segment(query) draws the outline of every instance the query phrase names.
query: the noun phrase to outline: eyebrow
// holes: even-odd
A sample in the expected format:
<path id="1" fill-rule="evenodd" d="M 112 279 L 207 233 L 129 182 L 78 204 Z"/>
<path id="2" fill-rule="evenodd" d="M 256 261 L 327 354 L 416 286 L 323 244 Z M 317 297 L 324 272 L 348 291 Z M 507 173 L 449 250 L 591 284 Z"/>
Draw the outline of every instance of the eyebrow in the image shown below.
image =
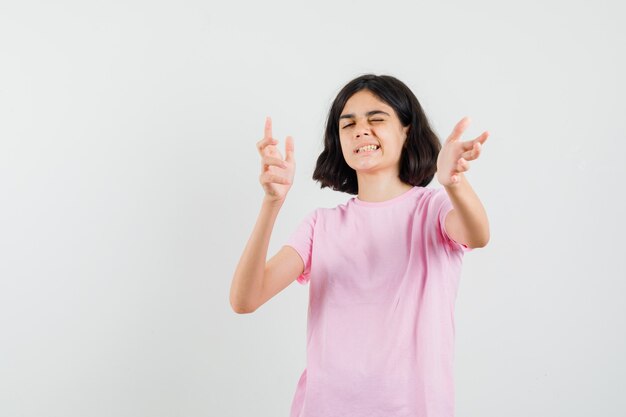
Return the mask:
<path id="1" fill-rule="evenodd" d="M 388 113 L 381 110 L 371 110 L 364 115 L 369 116 L 376 114 L 384 114 L 388 116 L 390 116 Z M 339 117 L 340 120 L 346 118 L 354 118 L 354 114 L 344 114 Z"/>

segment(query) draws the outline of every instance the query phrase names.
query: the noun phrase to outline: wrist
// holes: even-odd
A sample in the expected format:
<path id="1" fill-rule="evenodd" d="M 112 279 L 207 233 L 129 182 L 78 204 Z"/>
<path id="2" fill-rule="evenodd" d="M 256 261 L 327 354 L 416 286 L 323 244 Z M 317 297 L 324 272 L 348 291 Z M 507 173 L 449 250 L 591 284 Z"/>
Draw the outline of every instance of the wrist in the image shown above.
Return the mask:
<path id="1" fill-rule="evenodd" d="M 282 206 L 285 200 L 284 198 L 272 198 L 265 196 L 262 203 L 263 205 L 272 206 Z"/>
<path id="2" fill-rule="evenodd" d="M 463 173 L 458 173 L 454 175 L 458 178 L 456 182 L 451 182 L 448 184 L 444 185 L 445 189 L 450 191 L 454 191 L 460 188 L 466 181 L 465 177 Z"/>

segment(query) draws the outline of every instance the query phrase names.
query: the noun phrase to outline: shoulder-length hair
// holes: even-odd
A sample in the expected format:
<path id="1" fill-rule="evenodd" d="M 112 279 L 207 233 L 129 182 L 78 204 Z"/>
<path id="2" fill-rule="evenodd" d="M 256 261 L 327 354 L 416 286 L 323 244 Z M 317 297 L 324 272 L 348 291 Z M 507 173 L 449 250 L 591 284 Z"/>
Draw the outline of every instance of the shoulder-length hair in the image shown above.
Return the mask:
<path id="1" fill-rule="evenodd" d="M 431 182 L 436 172 L 436 161 L 442 145 L 430 126 L 427 118 L 417 98 L 405 84 L 393 76 L 383 75 L 365 74 L 354 79 L 342 88 L 333 102 L 328 115 L 324 138 L 324 149 L 318 158 L 312 179 L 321 183 L 321 188 L 329 187 L 334 190 L 356 195 L 358 191 L 357 172 L 347 164 L 343 156 L 339 136 L 339 118 L 348 99 L 360 90 L 368 90 L 394 109 L 403 127 L 409 126 L 407 137 L 400 158 L 399 178 L 402 182 L 415 186 L 425 187 Z"/>

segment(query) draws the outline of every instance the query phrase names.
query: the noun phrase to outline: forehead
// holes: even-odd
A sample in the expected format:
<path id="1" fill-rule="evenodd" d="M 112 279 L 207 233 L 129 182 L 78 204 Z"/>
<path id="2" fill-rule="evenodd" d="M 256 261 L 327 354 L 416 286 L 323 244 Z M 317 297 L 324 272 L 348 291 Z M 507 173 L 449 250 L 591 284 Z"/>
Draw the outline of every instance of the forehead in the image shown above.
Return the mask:
<path id="1" fill-rule="evenodd" d="M 391 111 L 393 110 L 391 107 L 368 90 L 360 90 L 349 98 L 346 103 L 342 112 L 342 114 L 349 113 L 365 113 L 365 111 L 374 109 L 374 108 Z"/>

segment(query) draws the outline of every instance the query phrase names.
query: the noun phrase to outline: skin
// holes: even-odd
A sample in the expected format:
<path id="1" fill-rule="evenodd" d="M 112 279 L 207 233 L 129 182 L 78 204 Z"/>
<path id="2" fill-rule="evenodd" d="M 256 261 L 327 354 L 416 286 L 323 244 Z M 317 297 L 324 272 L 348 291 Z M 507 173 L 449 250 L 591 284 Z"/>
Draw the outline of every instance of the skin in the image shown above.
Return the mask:
<path id="1" fill-rule="evenodd" d="M 475 160 L 480 156 L 483 146 L 489 135 L 487 131 L 470 141 L 463 142 L 459 139 L 471 121 L 470 117 L 464 117 L 455 126 L 452 132 L 443 145 L 437 160 L 437 180 L 445 189 L 454 207 L 447 216 L 445 220 L 445 227 L 448 234 L 452 239 L 471 248 L 482 247 L 486 246 L 490 237 L 488 217 L 482 204 L 464 174 L 470 168 L 469 161 Z"/>
<path id="2" fill-rule="evenodd" d="M 409 128 L 402 125 L 394 110 L 368 90 L 361 90 L 353 95 L 346 103 L 341 115 L 352 114 L 350 118 L 340 119 L 339 128 L 342 152 L 348 165 L 357 172 L 359 199 L 365 201 L 384 201 L 397 196 L 409 190 L 412 186 L 404 183 L 399 179 L 400 155 Z M 446 190 L 454 207 L 445 218 L 445 227 L 448 235 L 454 240 L 471 248 L 482 247 L 486 245 L 489 239 L 489 225 L 487 216 L 483 206 L 464 175 L 469 168 L 469 161 L 477 159 L 480 155 L 482 146 L 489 136 L 486 131 L 471 141 L 463 142 L 459 139 L 471 120 L 467 117 L 459 121 L 443 145 L 437 160 L 437 180 Z M 362 144 L 371 142 L 379 143 L 381 147 L 378 152 L 362 156 L 354 153 L 354 149 Z M 382 110 L 389 115 L 377 114 L 366 116 L 371 110 Z"/>
<path id="3" fill-rule="evenodd" d="M 399 178 L 399 161 L 403 145 L 408 133 L 408 127 L 403 126 L 392 107 L 383 102 L 368 90 L 361 90 L 350 97 L 341 113 L 339 122 L 339 134 L 342 151 L 346 163 L 356 171 L 358 184 L 358 199 L 365 201 L 375 202 L 388 200 L 409 190 L 412 186 L 402 182 Z M 380 149 L 369 155 L 355 154 L 354 149 L 367 143 L 376 143 L 380 144 Z M 374 114 L 367 117 L 366 112 L 380 110 L 388 114 Z M 347 115 L 354 115 L 349 118 L 341 118 Z"/>
<path id="4" fill-rule="evenodd" d="M 285 159 L 277 148 L 278 141 L 272 137 L 272 119 L 268 116 L 265 121 L 264 136 L 256 145 L 258 151 L 261 158 L 261 172 L 259 180 L 265 192 L 264 201 L 272 203 L 277 203 L 282 204 L 293 182 L 295 171 L 294 144 L 292 136 L 286 136 L 285 149 Z"/>
<path id="5" fill-rule="evenodd" d="M 340 141 L 342 152 L 347 164 L 356 171 L 358 183 L 358 198 L 363 201 L 377 202 L 384 201 L 400 195 L 413 187 L 399 180 L 399 160 L 408 129 L 402 125 L 394 110 L 368 90 L 361 90 L 353 95 L 346 103 L 341 115 L 353 115 L 348 118 L 341 118 L 339 122 Z M 445 189 L 454 207 L 445 218 L 445 229 L 452 239 L 471 248 L 484 247 L 489 241 L 489 223 L 484 207 L 464 175 L 470 167 L 469 162 L 478 158 L 489 135 L 487 130 L 471 141 L 463 142 L 459 139 L 471 121 L 469 117 L 464 117 L 455 126 L 452 132 L 443 144 L 437 160 L 437 180 Z M 285 160 L 276 145 L 278 141 L 272 138 L 271 120 L 268 116 L 266 120 L 264 138 L 257 142 L 257 149 L 262 159 L 262 169 L 259 179 L 266 193 L 265 201 L 282 204 L 293 182 L 295 170 L 294 147 L 292 136 L 287 136 L 285 147 Z M 354 153 L 355 148 L 367 143 L 378 143 L 381 149 L 369 155 L 359 155 Z M 388 114 L 365 115 L 372 110 L 379 110 Z"/>

